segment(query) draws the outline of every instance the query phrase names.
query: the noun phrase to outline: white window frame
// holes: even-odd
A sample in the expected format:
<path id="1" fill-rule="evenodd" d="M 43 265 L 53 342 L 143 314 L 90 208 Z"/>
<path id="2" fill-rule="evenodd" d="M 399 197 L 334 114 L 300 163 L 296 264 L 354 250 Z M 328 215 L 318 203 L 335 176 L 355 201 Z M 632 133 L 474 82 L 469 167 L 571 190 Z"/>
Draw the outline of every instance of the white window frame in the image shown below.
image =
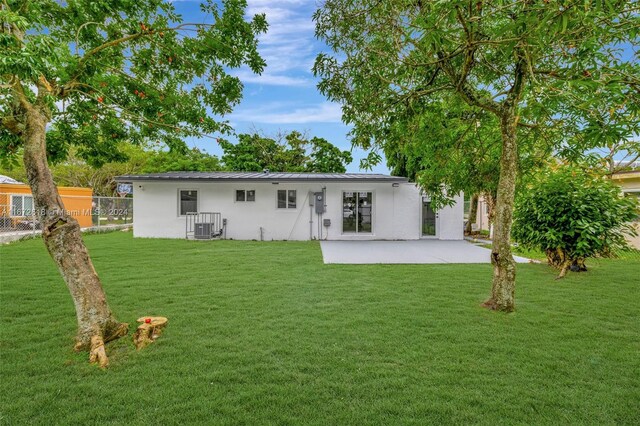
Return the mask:
<path id="1" fill-rule="evenodd" d="M 281 211 L 296 211 L 298 208 L 298 203 L 299 205 L 298 198 L 297 189 L 285 188 L 278 188 L 276 191 L 276 210 Z M 279 207 L 278 204 L 278 192 L 281 191 L 285 191 L 286 193 L 285 207 Z M 289 194 L 290 190 L 295 192 L 295 197 L 296 201 L 295 203 L 295 207 L 289 207 Z"/>
<path id="2" fill-rule="evenodd" d="M 256 198 L 256 193 L 258 192 L 254 189 L 235 189 L 233 193 L 234 198 L 234 202 L 242 203 L 243 202 L 255 202 Z M 244 200 L 238 200 L 237 197 L 237 192 L 239 191 L 243 191 L 244 193 Z M 252 191 L 254 194 L 254 199 L 252 200 L 248 200 L 247 198 L 248 194 L 247 193 Z"/>
<path id="3" fill-rule="evenodd" d="M 10 204 L 9 217 L 33 217 L 35 214 L 35 208 L 33 196 L 32 194 L 24 194 L 21 193 L 17 194 L 9 194 L 10 198 Z M 23 214 L 25 209 L 24 205 L 24 201 L 25 197 L 31 198 L 31 206 L 32 213 L 29 215 L 15 215 L 14 202 L 14 197 L 19 197 L 22 199 L 21 210 Z"/>
<path id="4" fill-rule="evenodd" d="M 354 190 L 349 190 L 343 189 L 341 191 L 340 206 L 341 210 L 340 223 L 341 235 L 360 236 L 374 236 L 376 228 L 375 219 L 376 194 L 376 191 L 372 189 Z M 350 231 L 344 232 L 344 219 L 343 215 L 344 203 L 344 194 L 348 192 L 355 193 L 365 192 L 371 194 L 371 201 L 372 205 L 371 210 L 371 231 L 369 232 Z"/>
<path id="5" fill-rule="evenodd" d="M 181 192 L 187 191 L 191 191 L 196 192 L 196 213 L 200 213 L 200 200 L 199 191 L 198 189 L 180 188 L 177 191 L 177 213 L 178 217 L 186 217 L 186 214 L 181 214 Z"/>

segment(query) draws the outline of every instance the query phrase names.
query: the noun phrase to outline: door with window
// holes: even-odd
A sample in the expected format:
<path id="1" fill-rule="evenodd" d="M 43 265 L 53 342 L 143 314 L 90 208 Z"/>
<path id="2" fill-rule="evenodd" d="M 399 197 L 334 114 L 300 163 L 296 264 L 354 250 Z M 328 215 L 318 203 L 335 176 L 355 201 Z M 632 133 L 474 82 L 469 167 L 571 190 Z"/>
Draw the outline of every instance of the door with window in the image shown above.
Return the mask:
<path id="1" fill-rule="evenodd" d="M 373 196 L 372 192 L 362 191 L 345 191 L 343 194 L 343 216 L 342 229 L 343 233 L 371 234 L 373 230 L 372 226 L 373 212 Z"/>
<path id="2" fill-rule="evenodd" d="M 423 197 L 422 205 L 422 209 L 421 233 L 422 237 L 428 238 L 437 236 L 437 223 L 438 215 L 430 199 Z"/>

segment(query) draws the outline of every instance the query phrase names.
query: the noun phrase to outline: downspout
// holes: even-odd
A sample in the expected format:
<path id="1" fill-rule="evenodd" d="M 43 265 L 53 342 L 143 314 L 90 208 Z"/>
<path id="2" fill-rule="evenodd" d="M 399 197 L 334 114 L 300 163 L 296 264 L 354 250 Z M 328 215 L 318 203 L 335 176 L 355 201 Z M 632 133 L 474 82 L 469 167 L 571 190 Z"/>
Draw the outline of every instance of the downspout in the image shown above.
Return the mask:
<path id="1" fill-rule="evenodd" d="M 324 227 L 324 224 L 322 220 L 323 219 L 323 215 L 326 210 L 327 206 L 326 201 L 326 186 L 324 186 L 322 187 L 323 199 L 323 212 L 321 215 L 321 219 L 320 221 L 322 225 L 321 231 Z M 328 235 L 327 236 L 328 238 Z"/>
<path id="2" fill-rule="evenodd" d="M 395 202 L 396 190 L 397 186 L 394 185 L 396 184 L 392 184 L 392 239 L 395 240 L 397 239 L 396 226 L 396 200 Z"/>
<path id="3" fill-rule="evenodd" d="M 313 208 L 314 208 L 313 204 L 309 203 L 310 215 L 309 219 L 310 231 L 310 240 L 313 240 Z M 311 193 L 310 192 L 308 196 L 311 197 Z"/>

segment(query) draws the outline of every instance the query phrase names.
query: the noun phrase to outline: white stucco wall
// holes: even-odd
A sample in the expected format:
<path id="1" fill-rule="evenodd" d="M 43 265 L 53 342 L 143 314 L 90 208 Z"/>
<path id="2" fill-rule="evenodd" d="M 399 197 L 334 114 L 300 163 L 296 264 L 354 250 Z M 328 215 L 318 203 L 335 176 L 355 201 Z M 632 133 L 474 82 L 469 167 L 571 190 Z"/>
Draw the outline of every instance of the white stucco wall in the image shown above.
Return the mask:
<path id="1" fill-rule="evenodd" d="M 313 212 L 311 218 L 313 222 L 310 227 L 309 192 L 320 192 L 326 187 L 326 211 L 321 219 L 331 219 L 331 227 L 322 227 L 322 237 L 331 240 L 355 240 L 359 239 L 408 240 L 421 238 L 421 196 L 414 184 L 402 183 L 395 187 L 389 182 L 350 183 L 346 182 L 311 183 L 232 182 L 150 181 L 137 181 L 133 183 L 134 217 L 134 237 L 185 238 L 185 218 L 178 215 L 178 190 L 198 190 L 199 212 L 220 212 L 227 221 L 226 237 L 234 239 L 245 240 L 260 239 L 260 230 L 262 226 L 264 240 L 305 240 L 318 238 L 318 222 L 320 218 Z M 373 192 L 373 232 L 369 234 L 342 233 L 342 220 L 343 214 L 342 191 Z M 457 205 L 438 211 L 437 237 L 443 239 L 463 239 L 463 203 L 461 197 L 457 197 Z M 297 189 L 297 209 L 277 209 L 277 189 Z M 256 191 L 255 202 L 235 202 L 235 191 L 240 189 Z"/>
<path id="2" fill-rule="evenodd" d="M 445 207 L 438 212 L 437 227 L 438 231 L 437 235 L 439 239 L 448 240 L 462 240 L 464 237 L 464 232 L 463 228 L 464 224 L 464 196 L 461 194 L 455 197 L 454 196 L 455 203 L 453 206 Z"/>

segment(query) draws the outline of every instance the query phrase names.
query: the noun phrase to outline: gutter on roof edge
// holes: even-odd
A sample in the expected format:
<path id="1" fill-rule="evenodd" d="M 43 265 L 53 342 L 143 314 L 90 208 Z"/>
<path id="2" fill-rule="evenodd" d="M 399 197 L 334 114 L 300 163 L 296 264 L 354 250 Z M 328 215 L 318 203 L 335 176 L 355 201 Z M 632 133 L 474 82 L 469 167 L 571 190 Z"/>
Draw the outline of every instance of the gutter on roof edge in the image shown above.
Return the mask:
<path id="1" fill-rule="evenodd" d="M 113 178 L 117 182 L 148 181 L 190 181 L 213 182 L 299 182 L 325 182 L 329 181 L 342 182 L 390 182 L 409 183 L 408 179 L 404 177 L 390 176 L 382 178 L 324 178 L 320 177 L 316 178 L 292 178 L 262 177 L 244 178 L 240 177 L 232 178 L 206 178 L 184 177 L 168 176 L 170 177 L 146 176 L 124 175 Z"/>

